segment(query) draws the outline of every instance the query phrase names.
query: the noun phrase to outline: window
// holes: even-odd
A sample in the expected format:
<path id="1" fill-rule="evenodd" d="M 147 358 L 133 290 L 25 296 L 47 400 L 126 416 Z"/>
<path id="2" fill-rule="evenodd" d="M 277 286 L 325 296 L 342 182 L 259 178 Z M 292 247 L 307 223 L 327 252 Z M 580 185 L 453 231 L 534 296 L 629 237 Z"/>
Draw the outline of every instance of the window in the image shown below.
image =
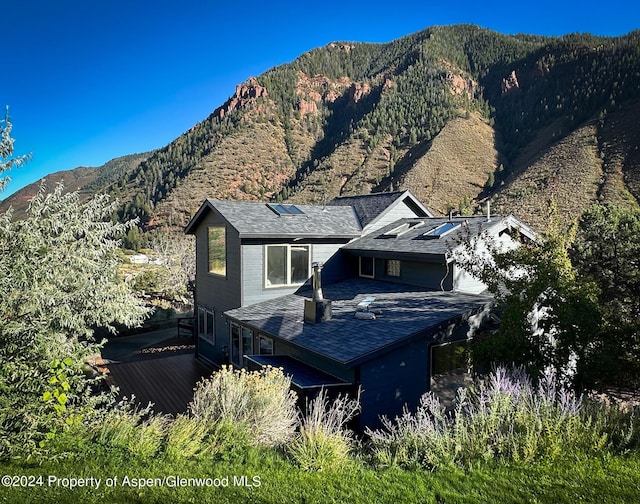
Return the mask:
<path id="1" fill-rule="evenodd" d="M 287 216 L 304 215 L 304 213 L 301 209 L 296 206 L 292 204 L 267 204 L 268 208 L 269 208 L 279 216 Z"/>
<path id="2" fill-rule="evenodd" d="M 215 319 L 214 312 L 206 310 L 203 308 L 198 308 L 198 337 L 212 344 L 216 343 L 215 342 L 215 331 L 214 327 L 215 323 Z"/>
<path id="3" fill-rule="evenodd" d="M 240 348 L 241 344 L 240 337 L 240 326 L 236 324 L 232 323 L 230 328 L 231 334 L 230 340 L 231 356 L 231 362 L 240 368 Z"/>
<path id="4" fill-rule="evenodd" d="M 382 238 L 387 238 L 398 237 L 404 234 L 413 229 L 424 225 L 424 221 L 409 221 L 411 222 L 406 222 L 382 234 Z"/>
<path id="5" fill-rule="evenodd" d="M 263 335 L 259 335 L 259 346 L 258 351 L 259 355 L 274 355 L 274 350 L 273 339 L 267 337 Z"/>
<path id="6" fill-rule="evenodd" d="M 226 276 L 226 230 L 224 226 L 219 226 L 215 227 L 208 227 L 208 272 L 222 276 Z"/>
<path id="7" fill-rule="evenodd" d="M 421 236 L 424 238 L 439 238 L 448 234 L 460 226 L 460 223 L 452 222 L 447 222 L 440 225 L 428 231 Z"/>
<path id="8" fill-rule="evenodd" d="M 445 406 L 449 406 L 453 405 L 457 388 L 468 386 L 471 382 L 470 365 L 468 347 L 468 340 L 440 345 L 435 345 L 431 347 L 431 379 L 430 390 L 439 397 L 441 401 Z"/>
<path id="9" fill-rule="evenodd" d="M 205 323 L 206 311 L 202 308 L 198 308 L 198 333 L 199 337 L 204 338 L 204 337 L 206 333 L 206 321 Z"/>
<path id="10" fill-rule="evenodd" d="M 375 271 L 374 267 L 375 265 L 375 261 L 373 257 L 364 257 L 360 256 L 359 259 L 359 276 L 366 278 L 375 278 Z"/>
<path id="11" fill-rule="evenodd" d="M 242 341 L 242 349 L 241 347 L 242 362 L 244 367 L 247 367 L 248 363 L 246 358 L 244 356 L 253 354 L 253 335 L 252 330 L 246 327 L 241 327 Z"/>
<path id="12" fill-rule="evenodd" d="M 231 327 L 231 339 L 230 343 L 231 353 L 231 362 L 238 367 L 247 367 L 247 360 L 244 356 L 253 354 L 253 333 L 251 329 L 232 322 Z"/>
<path id="13" fill-rule="evenodd" d="M 266 260 L 265 261 L 265 287 L 273 287 L 303 284 L 310 276 L 310 245 L 267 245 L 265 249 Z"/>
<path id="14" fill-rule="evenodd" d="M 401 262 L 398 260 L 386 260 L 386 275 L 389 276 L 396 277 L 400 277 L 401 275 Z"/>
<path id="15" fill-rule="evenodd" d="M 215 334 L 214 328 L 215 320 L 214 313 L 207 310 L 206 315 L 206 333 L 205 339 L 211 343 L 215 344 L 214 334 Z"/>

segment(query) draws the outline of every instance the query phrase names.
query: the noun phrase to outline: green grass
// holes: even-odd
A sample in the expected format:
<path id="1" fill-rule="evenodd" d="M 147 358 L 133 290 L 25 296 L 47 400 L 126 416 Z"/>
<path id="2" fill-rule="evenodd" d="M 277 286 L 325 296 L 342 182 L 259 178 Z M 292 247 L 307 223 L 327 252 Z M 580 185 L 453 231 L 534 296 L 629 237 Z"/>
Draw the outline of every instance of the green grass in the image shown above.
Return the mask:
<path id="1" fill-rule="evenodd" d="M 483 465 L 465 471 L 455 468 L 432 472 L 421 470 L 384 469 L 376 471 L 355 462 L 340 472 L 305 472 L 274 451 L 253 448 L 234 452 L 225 460 L 204 460 L 176 463 L 160 459 L 143 461 L 131 459 L 116 452 L 100 451 L 75 460 L 47 461 L 37 464 L 0 463 L 0 475 L 43 476 L 43 486 L 20 488 L 0 487 L 0 502 L 113 503 L 257 502 L 287 503 L 292 502 L 326 503 L 417 502 L 433 503 L 450 502 L 472 503 L 481 502 L 550 502 L 559 503 L 594 502 L 601 503 L 640 502 L 640 453 L 622 456 L 556 461 L 552 463 L 492 465 Z M 125 478 L 160 478 L 171 476 L 186 478 L 229 478 L 229 487 L 208 488 L 159 486 L 144 488 L 122 485 Z M 49 475 L 61 478 L 101 478 L 101 488 L 80 488 L 70 489 L 48 485 Z M 259 486 L 234 486 L 232 478 L 246 475 L 251 483 L 254 476 L 259 477 Z M 105 479 L 118 477 L 119 484 L 111 488 L 106 486 Z"/>

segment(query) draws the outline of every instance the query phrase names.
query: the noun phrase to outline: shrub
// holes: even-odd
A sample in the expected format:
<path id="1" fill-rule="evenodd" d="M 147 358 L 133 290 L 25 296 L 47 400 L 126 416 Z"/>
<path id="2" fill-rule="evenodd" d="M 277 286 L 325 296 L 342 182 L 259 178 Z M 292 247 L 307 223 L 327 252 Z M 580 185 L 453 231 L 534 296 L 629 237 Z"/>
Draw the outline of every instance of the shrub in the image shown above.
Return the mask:
<path id="1" fill-rule="evenodd" d="M 558 385 L 554 374 L 548 372 L 535 387 L 522 369 L 497 368 L 486 380 L 479 383 L 474 390 L 458 389 L 454 410 L 446 412 L 436 396 L 430 393 L 424 395 L 415 413 L 407 411 L 393 421 L 387 418 L 382 418 L 383 428 L 376 430 L 368 430 L 375 460 L 380 464 L 432 468 L 450 465 L 468 466 L 479 461 L 507 460 L 528 462 L 540 459 L 552 459 L 600 452 L 604 448 L 620 451 L 634 445 L 638 442 L 638 432 L 633 415 L 624 415 L 603 405 L 591 404 L 585 407 L 582 397 Z"/>
<path id="2" fill-rule="evenodd" d="M 175 460 L 179 460 L 192 458 L 198 455 L 208 447 L 205 442 L 208 431 L 208 427 L 206 422 L 200 419 L 179 415 L 176 419 L 169 424 L 166 429 L 165 454 L 168 458 Z"/>
<path id="3" fill-rule="evenodd" d="M 330 402 L 324 388 L 316 398 L 306 404 L 306 414 L 302 419 L 299 431 L 288 447 L 289 453 L 303 470 L 316 470 L 339 469 L 349 460 L 349 456 L 353 442 L 352 432 L 346 428 L 347 423 L 356 415 L 360 408 L 358 399 L 352 400 L 345 396 L 339 396 Z"/>
<path id="4" fill-rule="evenodd" d="M 296 395 L 290 388 L 290 378 L 285 377 L 281 370 L 271 367 L 265 367 L 258 371 L 235 370 L 224 365 L 221 370 L 215 373 L 208 379 L 203 379 L 197 386 L 189 409 L 193 417 L 216 423 L 228 423 L 246 431 L 249 441 L 256 445 L 269 446 L 280 445 L 291 439 L 297 422 Z"/>
<path id="5" fill-rule="evenodd" d="M 150 408 L 139 409 L 130 407 L 130 403 L 123 403 L 108 411 L 100 421 L 95 423 L 93 430 L 93 436 L 94 442 L 107 448 L 113 448 L 123 450 L 131 456 L 147 459 L 158 455 L 163 447 L 165 432 L 169 423 L 168 417 L 155 415 L 149 415 Z"/>

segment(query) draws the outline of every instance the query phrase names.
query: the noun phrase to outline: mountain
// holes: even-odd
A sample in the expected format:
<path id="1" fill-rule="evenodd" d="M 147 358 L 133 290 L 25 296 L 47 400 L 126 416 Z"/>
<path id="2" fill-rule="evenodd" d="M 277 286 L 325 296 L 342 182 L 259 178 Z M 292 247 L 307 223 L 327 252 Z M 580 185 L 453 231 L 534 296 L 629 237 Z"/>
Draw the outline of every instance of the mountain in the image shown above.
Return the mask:
<path id="1" fill-rule="evenodd" d="M 600 37 L 584 34 L 550 37 L 502 34 L 470 25 L 433 27 L 385 44 L 335 43 L 304 53 L 291 63 L 276 67 L 237 86 L 235 94 L 206 118 L 165 147 L 129 163 L 125 168 L 81 186 L 84 191 L 108 191 L 122 200 L 121 218 L 140 217 L 144 227 L 184 225 L 205 197 L 242 200 L 269 199 L 297 202 L 320 202 L 337 196 L 409 188 L 436 213 L 472 212 L 488 198 L 497 212 L 513 212 L 538 229 L 544 229 L 551 198 L 567 224 L 595 201 L 637 205 L 640 193 L 640 31 L 620 37 Z"/>
<path id="2" fill-rule="evenodd" d="M 25 214 L 31 200 L 38 192 L 43 183 L 48 190 L 62 183 L 67 191 L 79 191 L 81 196 L 86 198 L 112 184 L 150 156 L 152 152 L 128 155 L 113 159 L 99 167 L 78 167 L 73 169 L 60 171 L 50 174 L 22 188 L 4 200 L 0 201 L 0 211 L 4 212 L 10 207 L 12 207 L 15 217 L 19 218 Z"/>

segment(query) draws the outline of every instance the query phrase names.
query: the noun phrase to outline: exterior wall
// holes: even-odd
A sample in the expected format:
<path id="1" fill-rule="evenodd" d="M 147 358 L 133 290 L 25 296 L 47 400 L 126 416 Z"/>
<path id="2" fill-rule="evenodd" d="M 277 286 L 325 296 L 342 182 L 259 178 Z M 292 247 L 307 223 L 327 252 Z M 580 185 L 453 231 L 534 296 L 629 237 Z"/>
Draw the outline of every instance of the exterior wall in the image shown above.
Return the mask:
<path id="1" fill-rule="evenodd" d="M 386 281 L 429 288 L 435 290 L 452 290 L 452 282 L 453 276 L 451 270 L 447 271 L 447 266 L 443 263 L 433 263 L 405 260 L 401 259 L 400 273 L 399 277 L 386 275 L 386 257 L 379 256 L 375 258 L 375 280 Z M 357 277 L 359 268 L 359 257 L 351 256 L 351 266 Z M 387 258 L 394 258 L 390 254 Z"/>
<path id="2" fill-rule="evenodd" d="M 410 410 L 415 410 L 422 394 L 429 390 L 430 379 L 429 370 L 429 348 L 424 339 L 420 339 L 360 366 L 361 400 L 362 411 L 360 417 L 360 428 L 366 427 L 375 428 L 380 426 L 379 415 L 385 415 L 390 418 L 402 414 L 405 403 Z"/>
<path id="3" fill-rule="evenodd" d="M 402 201 L 400 201 L 384 214 L 379 217 L 379 219 L 372 222 L 363 230 L 363 234 L 368 234 L 385 226 L 393 223 L 400 219 L 407 218 L 414 218 L 418 217 L 414 211 Z"/>
<path id="4" fill-rule="evenodd" d="M 240 242 L 237 232 L 219 215 L 210 211 L 203 219 L 196 231 L 196 288 L 195 292 L 196 312 L 199 307 L 215 312 L 215 346 L 196 336 L 197 345 L 196 349 L 198 356 L 214 362 L 223 362 L 223 348 L 229 344 L 229 330 L 222 312 L 230 309 L 239 307 L 241 298 L 240 281 Z M 208 273 L 208 226 L 226 225 L 226 277 Z"/>
<path id="5" fill-rule="evenodd" d="M 296 292 L 300 287 L 300 285 L 284 287 L 265 287 L 264 277 L 265 261 L 265 246 L 262 242 L 254 244 L 243 244 L 241 253 L 242 261 L 241 306 L 247 306 Z M 338 251 L 343 243 L 311 243 L 311 262 L 319 262 L 324 263 L 322 274 L 323 283 L 332 283 L 344 278 L 347 274 L 347 268 Z M 310 242 L 299 241 L 294 244 L 304 245 Z M 285 240 L 273 243 L 288 243 Z"/>
<path id="6" fill-rule="evenodd" d="M 487 289 L 487 285 L 465 271 L 456 265 L 452 265 L 453 277 L 453 290 L 460 292 L 471 294 L 479 294 Z M 495 244 L 500 250 L 505 251 L 512 250 L 520 246 L 507 232 L 494 237 Z M 488 248 L 484 242 L 479 242 L 476 247 L 476 254 L 482 257 L 488 257 L 489 253 Z"/>
<path id="7" fill-rule="evenodd" d="M 473 294 L 479 294 L 487 289 L 487 285 L 465 271 L 458 266 L 454 264 L 452 265 L 453 271 L 453 289 L 458 292 Z"/>

